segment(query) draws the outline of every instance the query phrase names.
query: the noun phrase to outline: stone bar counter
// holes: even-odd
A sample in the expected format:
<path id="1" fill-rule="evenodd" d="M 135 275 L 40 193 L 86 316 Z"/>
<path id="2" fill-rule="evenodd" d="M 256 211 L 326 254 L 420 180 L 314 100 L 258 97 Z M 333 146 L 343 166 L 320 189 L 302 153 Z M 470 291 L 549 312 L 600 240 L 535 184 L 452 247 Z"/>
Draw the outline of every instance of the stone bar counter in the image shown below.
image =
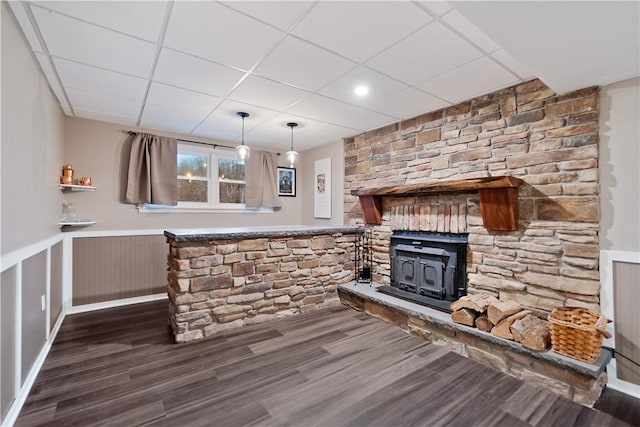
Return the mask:
<path id="1" fill-rule="evenodd" d="M 168 230 L 164 233 L 169 244 L 167 293 L 170 301 L 169 320 L 177 343 L 198 340 L 224 330 L 307 312 L 321 307 L 340 304 L 337 292 L 337 285 L 354 280 L 354 254 L 357 235 L 363 230 L 355 227 L 276 226 L 270 227 L 194 229 Z"/>

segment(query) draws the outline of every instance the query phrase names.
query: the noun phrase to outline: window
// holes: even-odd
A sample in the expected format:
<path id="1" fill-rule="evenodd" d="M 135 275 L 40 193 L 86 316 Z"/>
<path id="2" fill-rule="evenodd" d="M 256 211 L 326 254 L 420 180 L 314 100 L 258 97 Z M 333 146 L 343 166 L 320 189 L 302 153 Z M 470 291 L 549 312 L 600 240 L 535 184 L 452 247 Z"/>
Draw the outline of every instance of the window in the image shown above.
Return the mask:
<path id="1" fill-rule="evenodd" d="M 244 165 L 239 163 L 233 154 L 219 150 L 215 150 L 210 147 L 179 143 L 178 148 L 177 168 L 178 172 L 177 180 L 178 186 L 178 207 L 189 208 L 233 208 L 244 207 L 245 183 Z"/>

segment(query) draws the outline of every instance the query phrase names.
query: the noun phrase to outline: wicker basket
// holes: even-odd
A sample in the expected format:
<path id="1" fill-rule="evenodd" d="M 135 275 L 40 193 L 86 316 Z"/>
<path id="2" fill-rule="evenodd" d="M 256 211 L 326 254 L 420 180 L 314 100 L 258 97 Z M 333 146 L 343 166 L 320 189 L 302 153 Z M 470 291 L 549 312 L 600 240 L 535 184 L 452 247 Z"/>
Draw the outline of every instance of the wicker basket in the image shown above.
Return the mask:
<path id="1" fill-rule="evenodd" d="M 605 329 L 607 322 L 605 317 L 584 308 L 578 307 L 559 307 L 554 309 L 548 317 L 552 345 L 552 349 L 558 353 L 573 358 L 590 363 L 595 362 L 600 353 L 603 335 L 609 339 L 610 335 Z"/>

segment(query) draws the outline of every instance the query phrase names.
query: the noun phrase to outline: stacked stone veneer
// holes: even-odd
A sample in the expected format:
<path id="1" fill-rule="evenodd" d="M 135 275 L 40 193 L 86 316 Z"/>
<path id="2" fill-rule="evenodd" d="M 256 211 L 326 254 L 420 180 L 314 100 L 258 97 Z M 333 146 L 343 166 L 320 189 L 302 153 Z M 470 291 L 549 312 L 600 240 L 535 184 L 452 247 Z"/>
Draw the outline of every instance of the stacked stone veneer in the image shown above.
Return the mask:
<path id="1" fill-rule="evenodd" d="M 383 197 L 383 224 L 373 227 L 374 263 L 374 280 L 382 284 L 389 281 L 389 239 L 393 230 L 416 230 L 469 233 L 467 279 L 469 292 L 489 292 L 503 300 L 514 300 L 544 317 L 556 306 L 575 305 L 599 311 L 598 233 L 599 227 L 598 146 L 599 89 L 594 87 L 559 96 L 537 79 L 450 107 L 362 134 L 345 140 L 345 217 L 348 224 L 362 224 L 362 213 L 358 198 L 349 192 L 357 188 L 504 175 L 512 175 L 524 180 L 518 199 L 519 221 L 517 232 L 489 231 L 483 227 L 477 192 L 447 193 L 416 197 Z"/>
<path id="2" fill-rule="evenodd" d="M 170 302 L 169 319 L 177 342 L 186 342 L 200 339 L 224 330 L 306 312 L 328 305 L 339 305 L 336 286 L 354 279 L 354 269 L 355 230 L 353 234 L 343 233 L 311 235 L 299 235 L 288 237 L 270 237 L 179 242 L 169 238 L 170 252 L 168 259 L 169 268 L 167 289 Z"/>
<path id="3" fill-rule="evenodd" d="M 528 349 L 516 342 L 500 338 L 488 333 L 451 322 L 450 317 L 444 313 L 428 309 L 413 309 L 411 303 L 392 301 L 389 296 L 376 292 L 365 286 L 357 286 L 353 284 L 339 285 L 340 297 L 344 305 L 381 319 L 445 348 L 527 382 L 533 383 L 581 404 L 591 406 L 596 402 L 607 382 L 605 367 L 611 359 L 611 353 L 604 349 L 597 361 L 593 364 L 577 361 L 557 354 L 552 351 L 540 352 Z"/>

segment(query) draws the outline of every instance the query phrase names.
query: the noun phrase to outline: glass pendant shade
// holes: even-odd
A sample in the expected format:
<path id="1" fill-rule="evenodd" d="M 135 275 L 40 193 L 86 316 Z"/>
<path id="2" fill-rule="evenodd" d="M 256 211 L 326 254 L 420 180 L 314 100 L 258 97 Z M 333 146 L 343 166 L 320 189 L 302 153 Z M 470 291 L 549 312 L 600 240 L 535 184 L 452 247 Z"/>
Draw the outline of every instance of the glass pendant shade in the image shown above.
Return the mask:
<path id="1" fill-rule="evenodd" d="M 296 165 L 298 161 L 299 156 L 298 152 L 291 150 L 293 151 L 289 151 L 285 154 L 285 158 L 290 168 L 294 168 Z"/>
<path id="2" fill-rule="evenodd" d="M 298 152 L 294 151 L 293 146 L 293 130 L 298 124 L 294 122 L 287 123 L 287 124 L 291 129 L 291 149 L 285 154 L 285 158 L 290 168 L 294 168 L 298 162 L 299 154 Z"/>
<path id="3" fill-rule="evenodd" d="M 243 112 L 239 112 L 236 114 L 242 118 L 242 130 L 241 145 L 236 146 L 235 150 L 237 159 L 240 164 L 245 164 L 249 157 L 250 153 L 250 148 L 244 144 L 244 119 L 249 116 L 249 113 Z"/>
<path id="4" fill-rule="evenodd" d="M 244 145 L 239 145 L 235 148 L 237 160 L 240 164 L 244 164 L 248 159 L 250 154 L 250 149 L 248 146 Z"/>

